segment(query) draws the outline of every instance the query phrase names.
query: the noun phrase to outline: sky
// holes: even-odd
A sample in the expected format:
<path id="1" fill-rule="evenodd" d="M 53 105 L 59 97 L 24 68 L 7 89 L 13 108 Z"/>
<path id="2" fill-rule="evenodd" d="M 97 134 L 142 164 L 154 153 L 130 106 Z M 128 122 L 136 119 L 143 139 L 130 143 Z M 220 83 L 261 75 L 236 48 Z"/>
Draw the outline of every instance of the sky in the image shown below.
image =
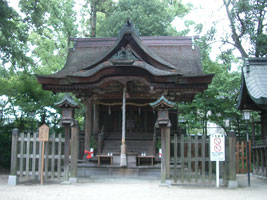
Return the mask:
<path id="1" fill-rule="evenodd" d="M 232 48 L 232 46 L 228 45 L 226 45 L 222 47 L 222 43 L 220 42 L 220 38 L 226 33 L 230 33 L 230 28 L 228 20 L 225 9 L 223 5 L 223 0 L 181 0 L 185 3 L 189 3 L 193 4 L 194 8 L 191 12 L 182 19 L 177 19 L 174 23 L 174 27 L 175 25 L 176 29 L 180 30 L 179 27 L 183 28 L 185 27 L 181 26 L 183 24 L 183 20 L 191 20 L 198 24 L 198 23 L 203 24 L 203 30 L 200 36 L 204 34 L 213 26 L 215 26 L 217 32 L 215 36 L 217 42 L 214 43 L 210 46 L 212 46 L 212 50 L 210 56 L 212 60 L 215 60 L 216 58 L 219 54 L 221 50 L 224 50 L 228 48 Z M 238 51 L 234 52 L 237 57 L 240 56 Z M 190 32 L 189 35 L 194 35 L 194 32 Z"/>

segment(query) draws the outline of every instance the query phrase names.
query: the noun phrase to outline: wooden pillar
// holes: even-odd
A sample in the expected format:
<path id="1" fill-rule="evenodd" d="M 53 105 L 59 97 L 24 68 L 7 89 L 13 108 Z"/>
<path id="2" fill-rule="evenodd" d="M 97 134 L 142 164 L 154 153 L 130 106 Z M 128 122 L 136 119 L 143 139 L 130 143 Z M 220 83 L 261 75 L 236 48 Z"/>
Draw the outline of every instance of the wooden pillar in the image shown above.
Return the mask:
<path id="1" fill-rule="evenodd" d="M 161 183 L 165 183 L 167 178 L 168 180 L 170 177 L 170 127 L 166 126 L 163 127 L 161 127 L 161 146 L 162 150 L 161 165 Z"/>
<path id="2" fill-rule="evenodd" d="M 156 127 L 154 127 L 153 140 L 153 153 L 152 151 L 153 155 L 154 157 L 156 154 L 156 142 L 157 144 L 156 135 Z"/>
<path id="3" fill-rule="evenodd" d="M 15 128 L 15 129 L 12 130 L 12 138 L 11 155 L 11 162 L 10 175 L 8 179 L 8 185 L 16 185 L 17 183 L 17 156 L 18 144 L 18 140 L 19 130 Z"/>
<path id="4" fill-rule="evenodd" d="M 166 175 L 167 179 L 170 179 L 170 127 L 166 127 Z"/>
<path id="5" fill-rule="evenodd" d="M 69 183 L 69 163 L 70 147 L 70 126 L 68 125 L 66 125 L 64 126 L 65 130 L 65 135 L 64 152 L 64 175 L 63 182 L 67 183 L 68 181 Z"/>
<path id="6" fill-rule="evenodd" d="M 99 134 L 99 105 L 94 103 L 93 108 L 93 115 L 94 113 L 93 120 L 93 133 L 97 134 L 98 132 Z"/>
<path id="7" fill-rule="evenodd" d="M 92 128 L 92 99 L 91 97 L 86 99 L 86 106 L 85 121 L 86 119 L 85 124 L 85 146 L 84 144 L 85 150 L 90 150 L 90 144 Z"/>
<path id="8" fill-rule="evenodd" d="M 125 137 L 126 125 L 125 127 L 126 123 L 126 86 L 124 86 L 123 91 L 123 96 L 122 113 L 122 142 L 121 149 L 120 162 L 120 166 L 123 167 L 127 166 L 126 150 Z"/>
<path id="9" fill-rule="evenodd" d="M 162 151 L 161 162 L 161 183 L 165 183 L 167 178 L 166 162 L 166 128 L 161 128 L 161 147 Z"/>
<path id="10" fill-rule="evenodd" d="M 15 175 L 16 177 L 17 171 L 17 154 L 18 140 L 19 130 L 15 128 L 15 129 L 12 130 L 12 141 L 11 158 L 11 168 L 10 173 L 11 175 Z"/>
<path id="11" fill-rule="evenodd" d="M 236 141 L 236 137 L 234 132 L 230 132 L 228 138 L 229 136 L 229 152 L 229 175 L 228 188 L 237 188 L 238 186 L 237 180 L 236 177 L 236 158 L 235 151 Z"/>
<path id="12" fill-rule="evenodd" d="M 79 127 L 77 123 L 76 124 L 75 126 L 71 128 L 71 172 L 70 182 L 75 183 L 77 183 L 77 165 L 78 159 L 79 141 Z"/>
<path id="13" fill-rule="evenodd" d="M 262 140 L 267 140 L 267 112 L 262 111 L 261 116 L 261 132 Z"/>

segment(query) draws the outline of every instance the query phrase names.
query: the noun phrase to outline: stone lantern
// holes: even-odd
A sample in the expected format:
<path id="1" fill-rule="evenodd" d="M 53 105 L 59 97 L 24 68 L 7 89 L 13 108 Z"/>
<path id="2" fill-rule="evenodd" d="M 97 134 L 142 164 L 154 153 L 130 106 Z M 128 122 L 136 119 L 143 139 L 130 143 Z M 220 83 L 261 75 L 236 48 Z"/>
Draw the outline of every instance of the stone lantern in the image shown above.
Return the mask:
<path id="1" fill-rule="evenodd" d="M 69 150 L 70 144 L 70 127 L 74 126 L 75 124 L 74 114 L 75 108 L 79 108 L 76 102 L 67 94 L 66 94 L 61 101 L 60 101 L 54 104 L 62 109 L 62 118 L 60 122 L 61 126 L 63 126 L 65 129 L 65 135 L 64 154 L 64 182 L 62 183 L 68 183 L 69 181 L 69 160 L 70 148 Z"/>
<path id="2" fill-rule="evenodd" d="M 75 122 L 74 118 L 74 114 L 75 108 L 79 108 L 76 102 L 67 94 L 63 97 L 63 99 L 56 103 L 54 104 L 57 106 L 62 109 L 62 118 L 60 122 L 61 125 L 64 126 L 73 126 Z"/>
<path id="3" fill-rule="evenodd" d="M 150 103 L 150 106 L 158 112 L 158 117 L 155 126 L 161 128 L 161 147 L 162 151 L 161 166 L 161 183 L 164 184 L 166 183 L 166 179 L 170 179 L 170 130 L 171 124 L 169 118 L 169 111 L 167 111 L 171 108 L 174 108 L 175 104 L 175 103 L 168 100 L 163 96 L 161 96 L 157 101 Z"/>

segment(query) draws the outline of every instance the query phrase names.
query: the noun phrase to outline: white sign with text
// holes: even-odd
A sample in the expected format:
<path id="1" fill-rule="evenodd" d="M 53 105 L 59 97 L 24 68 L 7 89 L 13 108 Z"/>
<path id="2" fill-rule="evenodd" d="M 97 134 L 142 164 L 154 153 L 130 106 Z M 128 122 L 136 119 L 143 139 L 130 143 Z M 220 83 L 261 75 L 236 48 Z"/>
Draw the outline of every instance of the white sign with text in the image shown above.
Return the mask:
<path id="1" fill-rule="evenodd" d="M 210 160 L 213 161 L 225 161 L 225 138 L 224 134 L 216 133 L 210 135 Z"/>

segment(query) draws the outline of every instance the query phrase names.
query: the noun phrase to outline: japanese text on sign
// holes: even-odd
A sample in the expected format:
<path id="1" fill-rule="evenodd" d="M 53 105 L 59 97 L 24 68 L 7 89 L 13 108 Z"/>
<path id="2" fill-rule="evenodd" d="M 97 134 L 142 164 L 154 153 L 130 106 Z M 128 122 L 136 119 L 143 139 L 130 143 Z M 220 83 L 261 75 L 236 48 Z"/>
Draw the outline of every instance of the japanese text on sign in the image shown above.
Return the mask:
<path id="1" fill-rule="evenodd" d="M 225 138 L 223 134 L 215 133 L 210 135 L 210 160 L 213 161 L 225 161 Z"/>
<path id="2" fill-rule="evenodd" d="M 44 125 L 40 126 L 39 131 L 39 141 L 48 141 L 49 133 L 49 128 L 46 124 L 42 124 Z"/>

